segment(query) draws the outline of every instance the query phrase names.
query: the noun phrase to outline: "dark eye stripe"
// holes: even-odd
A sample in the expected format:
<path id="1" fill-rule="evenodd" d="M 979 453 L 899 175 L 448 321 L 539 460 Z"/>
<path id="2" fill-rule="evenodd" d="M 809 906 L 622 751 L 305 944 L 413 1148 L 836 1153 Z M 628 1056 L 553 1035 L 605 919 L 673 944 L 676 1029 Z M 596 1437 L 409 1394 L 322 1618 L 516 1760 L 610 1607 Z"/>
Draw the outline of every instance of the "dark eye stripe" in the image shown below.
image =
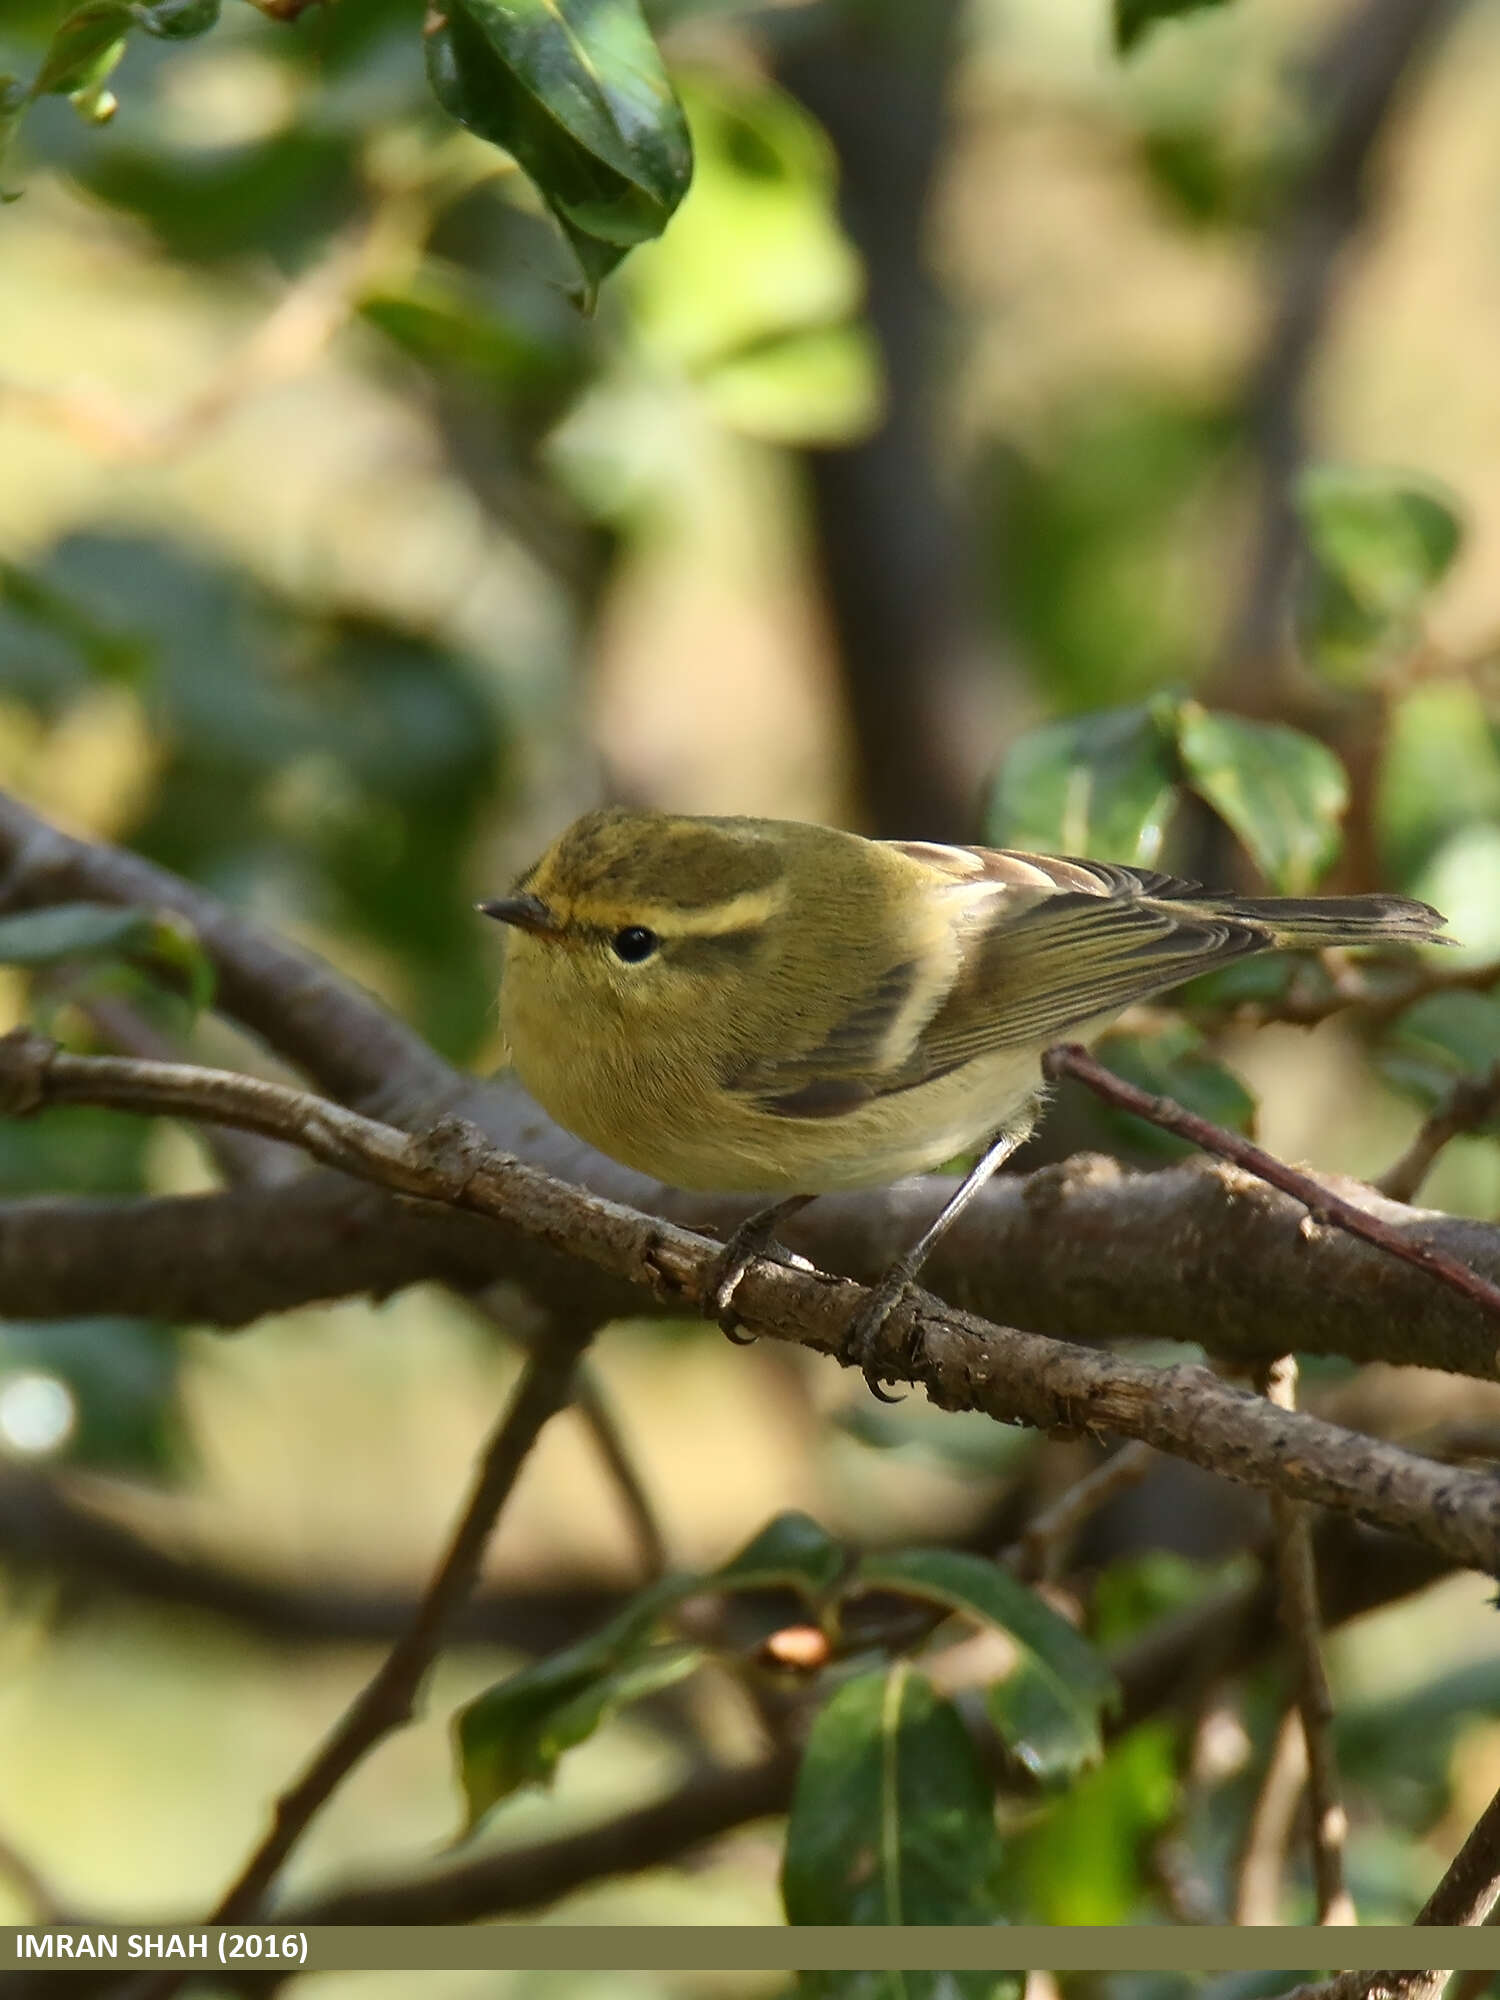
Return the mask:
<path id="1" fill-rule="evenodd" d="M 680 967 L 710 972 L 749 959 L 763 935 L 763 926 L 750 926 L 742 929 L 707 935 L 689 935 L 671 939 L 668 949 L 671 962 Z"/>

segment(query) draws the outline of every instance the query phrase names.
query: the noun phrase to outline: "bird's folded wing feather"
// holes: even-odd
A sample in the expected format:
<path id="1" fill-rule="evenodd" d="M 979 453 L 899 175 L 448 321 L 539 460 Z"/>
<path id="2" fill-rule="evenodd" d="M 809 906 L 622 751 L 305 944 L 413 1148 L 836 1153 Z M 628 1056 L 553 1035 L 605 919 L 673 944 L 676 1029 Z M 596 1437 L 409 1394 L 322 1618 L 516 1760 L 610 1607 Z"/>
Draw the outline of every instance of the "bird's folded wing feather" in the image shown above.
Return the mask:
<path id="1" fill-rule="evenodd" d="M 952 894 L 959 955 L 955 976 L 902 1049 L 891 1049 L 891 1029 L 910 999 L 919 968 L 911 962 L 886 969 L 819 1045 L 762 1061 L 727 1081 L 764 1110 L 789 1117 L 837 1116 L 871 1100 L 930 1081 L 971 1060 L 1030 1045 L 1040 1045 L 1269 942 L 1264 929 L 1189 901 L 1197 886 L 1168 876 L 1109 863 L 912 843 L 900 850 L 933 867 L 939 894 Z"/>

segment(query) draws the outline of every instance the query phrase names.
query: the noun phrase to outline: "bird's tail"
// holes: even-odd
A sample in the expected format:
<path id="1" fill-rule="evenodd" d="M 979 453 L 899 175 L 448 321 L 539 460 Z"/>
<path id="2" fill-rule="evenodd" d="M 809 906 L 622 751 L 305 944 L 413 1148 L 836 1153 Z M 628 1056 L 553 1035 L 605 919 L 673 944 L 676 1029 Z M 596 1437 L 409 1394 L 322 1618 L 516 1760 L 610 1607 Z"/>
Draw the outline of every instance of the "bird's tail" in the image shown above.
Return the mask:
<path id="1" fill-rule="evenodd" d="M 1277 947 L 1319 949 L 1334 946 L 1361 946 L 1384 940 L 1448 943 L 1456 941 L 1436 935 L 1447 920 L 1427 903 L 1391 895 L 1370 895 L 1308 899 L 1215 899 L 1208 905 L 1218 913 L 1265 928 Z"/>

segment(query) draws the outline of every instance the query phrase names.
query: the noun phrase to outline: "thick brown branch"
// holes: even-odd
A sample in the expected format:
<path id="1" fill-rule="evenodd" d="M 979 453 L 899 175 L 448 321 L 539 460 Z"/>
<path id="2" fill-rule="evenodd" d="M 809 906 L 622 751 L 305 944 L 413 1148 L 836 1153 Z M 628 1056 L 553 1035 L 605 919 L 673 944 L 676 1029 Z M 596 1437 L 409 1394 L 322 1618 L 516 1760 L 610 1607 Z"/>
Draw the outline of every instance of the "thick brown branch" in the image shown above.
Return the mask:
<path id="1" fill-rule="evenodd" d="M 1246 1364 L 1272 1359 L 1295 1327 L 1299 1351 L 1430 1367 L 1490 1379 L 1498 1374 L 1495 1337 L 1484 1313 L 1341 1233 L 1306 1238 L 1302 1207 L 1233 1168 L 1198 1160 L 1147 1175 L 1087 1154 L 1026 1177 L 1002 1177 L 986 1189 L 926 1267 L 934 1291 L 967 1307 L 1096 1345 L 1138 1339 L 1143 1328 Z M 476 1289 L 505 1278 L 556 1310 L 590 1310 L 602 1317 L 640 1311 L 641 1297 L 627 1283 L 527 1238 L 517 1227 L 429 1204 L 406 1204 L 335 1173 L 313 1172 L 292 1188 L 149 1200 L 43 1198 L 0 1204 L 0 1314 L 36 1320 L 130 1311 L 232 1330 L 274 1312 L 361 1293 L 379 1297 L 428 1279 Z M 824 1197 L 785 1231 L 788 1244 L 822 1268 L 873 1280 L 935 1214 L 952 1184 L 933 1178 L 862 1196 Z M 529 1157 L 544 1156 L 561 1176 L 692 1227 L 724 1230 L 744 1215 L 743 1204 L 677 1194 L 574 1148 L 535 1111 L 522 1131 Z M 1321 1180 L 1404 1234 L 1500 1280 L 1500 1230 L 1480 1221 L 1406 1209 L 1357 1183 Z"/>
<path id="2" fill-rule="evenodd" d="M 1153 1369 L 971 1318 L 919 1293 L 886 1319 L 872 1364 L 883 1379 L 920 1382 L 938 1407 L 979 1409 L 997 1419 L 1046 1429 L 1116 1430 L 1247 1484 L 1335 1508 L 1412 1535 L 1467 1565 L 1500 1569 L 1500 1490 L 1490 1476 L 1445 1466 L 1315 1419 L 1276 1410 L 1197 1367 Z M 75 1057 L 21 1033 L 0 1042 L 0 1101 L 15 1114 L 48 1102 L 89 1102 L 220 1120 L 297 1143 L 318 1157 L 399 1191 L 508 1221 L 531 1238 L 701 1311 L 712 1289 L 718 1244 L 581 1192 L 489 1149 L 474 1129 L 449 1120 L 419 1139 L 308 1095 L 230 1073 L 116 1059 Z M 746 1274 L 735 1300 L 743 1326 L 845 1360 L 846 1339 L 863 1295 L 856 1286 L 762 1260 Z"/>

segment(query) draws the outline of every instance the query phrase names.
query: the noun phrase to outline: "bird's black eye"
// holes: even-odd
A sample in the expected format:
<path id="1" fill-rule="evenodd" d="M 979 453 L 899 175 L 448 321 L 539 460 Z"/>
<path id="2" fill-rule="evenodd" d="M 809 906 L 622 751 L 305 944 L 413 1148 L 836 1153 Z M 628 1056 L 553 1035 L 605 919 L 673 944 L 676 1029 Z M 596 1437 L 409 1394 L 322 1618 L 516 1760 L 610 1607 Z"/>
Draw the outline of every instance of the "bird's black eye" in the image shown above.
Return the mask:
<path id="1" fill-rule="evenodd" d="M 660 941 L 656 933 L 642 926 L 629 926 L 618 931 L 611 940 L 612 949 L 617 957 L 627 963 L 639 963 L 650 957 L 658 948 Z"/>

